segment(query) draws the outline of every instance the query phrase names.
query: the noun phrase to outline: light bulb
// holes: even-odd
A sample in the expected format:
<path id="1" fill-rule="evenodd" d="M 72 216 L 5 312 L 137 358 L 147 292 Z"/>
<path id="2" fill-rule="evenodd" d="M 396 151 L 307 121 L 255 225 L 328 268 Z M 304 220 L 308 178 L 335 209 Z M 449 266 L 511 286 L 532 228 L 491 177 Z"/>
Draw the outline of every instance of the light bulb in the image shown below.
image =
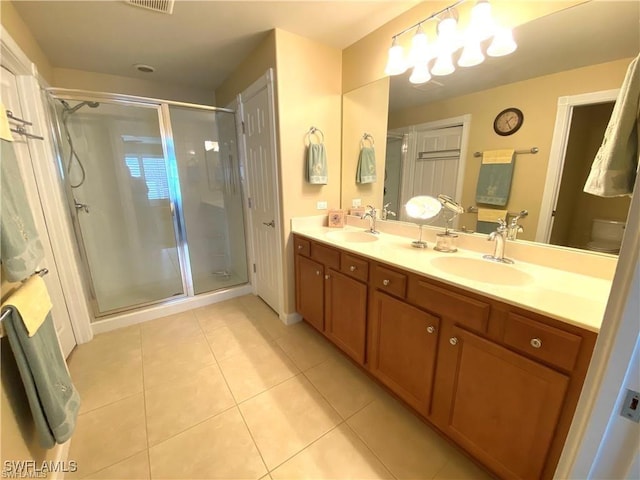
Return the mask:
<path id="1" fill-rule="evenodd" d="M 495 26 L 491 13 L 491 4 L 486 0 L 479 0 L 472 9 L 471 14 L 471 19 L 469 29 L 469 35 L 475 37 L 475 40 L 480 41 L 490 38 L 494 34 Z"/>
<path id="2" fill-rule="evenodd" d="M 409 80 L 412 84 L 420 84 L 428 82 L 432 78 L 430 73 L 426 61 L 415 65 L 412 73 Z"/>
<path id="3" fill-rule="evenodd" d="M 420 24 L 412 40 L 412 46 L 409 55 L 409 64 L 416 67 L 419 63 L 428 61 L 429 49 L 427 36 L 424 32 Z"/>
<path id="4" fill-rule="evenodd" d="M 434 75 L 441 76 L 445 76 L 450 74 L 455 71 L 455 67 L 453 63 L 451 53 L 442 52 L 437 58 L 435 63 L 430 72 Z"/>
<path id="5" fill-rule="evenodd" d="M 388 61 L 385 70 L 385 75 L 399 75 L 403 73 L 407 70 L 408 66 L 404 60 L 404 52 L 402 46 L 398 44 L 396 39 L 394 36 L 393 41 L 388 53 Z"/>
<path id="6" fill-rule="evenodd" d="M 486 59 L 482 53 L 479 43 L 471 41 L 466 44 L 458 61 L 458 65 L 462 67 L 472 67 L 480 64 Z"/>
<path id="7" fill-rule="evenodd" d="M 517 49 L 517 45 L 513 38 L 511 29 L 505 28 L 501 28 L 497 30 L 493 40 L 487 50 L 487 55 L 494 57 L 498 57 L 507 55 L 513 52 Z"/>

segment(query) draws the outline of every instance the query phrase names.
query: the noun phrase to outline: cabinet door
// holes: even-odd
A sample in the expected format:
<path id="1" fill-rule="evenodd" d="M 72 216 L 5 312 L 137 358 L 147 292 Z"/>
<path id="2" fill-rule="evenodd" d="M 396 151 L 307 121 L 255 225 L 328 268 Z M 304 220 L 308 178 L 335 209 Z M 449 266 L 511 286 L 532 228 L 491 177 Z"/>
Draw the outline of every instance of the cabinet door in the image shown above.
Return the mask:
<path id="1" fill-rule="evenodd" d="M 325 305 L 326 311 L 325 333 L 334 343 L 355 360 L 363 365 L 365 359 L 366 325 L 367 286 L 364 284 L 334 270 L 328 268 L 326 287 L 326 301 Z"/>
<path id="2" fill-rule="evenodd" d="M 429 414 L 438 336 L 439 319 L 427 313 L 379 291 L 375 291 L 371 302 L 369 358 L 369 368 L 373 374 L 418 411 L 425 415 Z"/>
<path id="3" fill-rule="evenodd" d="M 568 383 L 566 376 L 462 329 L 454 327 L 452 336 L 443 348 L 457 349 L 453 389 L 446 429 L 451 438 L 503 478 L 540 479 L 562 407 Z"/>
<path id="4" fill-rule="evenodd" d="M 296 305 L 298 313 L 309 323 L 322 332 L 324 328 L 324 269 L 322 265 L 314 261 L 303 256 L 297 255 L 296 270 Z"/>

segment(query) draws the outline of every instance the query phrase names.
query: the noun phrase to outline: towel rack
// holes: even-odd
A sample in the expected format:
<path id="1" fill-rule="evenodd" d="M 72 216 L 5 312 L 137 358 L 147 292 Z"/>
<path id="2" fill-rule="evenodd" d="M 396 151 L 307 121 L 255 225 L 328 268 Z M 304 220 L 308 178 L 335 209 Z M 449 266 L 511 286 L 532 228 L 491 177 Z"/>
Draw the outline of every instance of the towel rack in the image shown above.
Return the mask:
<path id="1" fill-rule="evenodd" d="M 520 210 L 522 211 L 518 212 L 507 211 L 507 217 L 512 217 L 519 216 L 523 217 L 528 215 L 528 211 L 526 210 Z M 476 206 L 470 206 L 466 209 L 466 213 L 478 213 L 478 207 Z M 496 209 L 499 210 L 501 209 Z"/>
<path id="2" fill-rule="evenodd" d="M 538 147 L 533 147 L 527 150 L 515 150 L 514 153 L 517 154 L 536 154 L 540 151 Z M 474 153 L 474 157 L 481 157 L 483 156 L 483 152 L 477 151 L 475 152 Z"/>
<path id="3" fill-rule="evenodd" d="M 311 126 L 305 136 L 305 141 L 307 138 L 310 144 L 311 142 L 311 137 L 312 135 L 316 135 L 316 137 L 320 139 L 320 143 L 324 143 L 324 135 L 322 131 L 318 128 Z"/>
<path id="4" fill-rule="evenodd" d="M 15 117 L 12 111 L 10 110 L 6 110 L 6 114 L 9 120 L 20 123 L 24 125 L 31 126 L 33 125 L 32 122 Z"/>
<path id="5" fill-rule="evenodd" d="M 8 120 L 20 124 L 14 128 L 10 128 L 10 131 L 26 137 L 35 139 L 44 140 L 44 137 L 29 133 L 24 126 L 33 126 L 32 122 L 16 117 L 11 110 L 6 110 L 6 113 Z"/>
<path id="6" fill-rule="evenodd" d="M 42 268 L 42 269 L 35 272 L 34 271 L 34 275 L 38 275 L 42 277 L 49 273 L 49 272 L 47 268 Z M 10 310 L 5 310 L 0 316 L 0 322 L 2 322 L 5 318 L 9 316 L 10 312 Z"/>
<path id="7" fill-rule="evenodd" d="M 369 134 L 370 133 L 365 132 L 362 137 L 361 140 L 361 147 L 364 147 L 364 142 L 369 141 L 372 147 L 376 144 L 375 143 L 373 135 Z"/>

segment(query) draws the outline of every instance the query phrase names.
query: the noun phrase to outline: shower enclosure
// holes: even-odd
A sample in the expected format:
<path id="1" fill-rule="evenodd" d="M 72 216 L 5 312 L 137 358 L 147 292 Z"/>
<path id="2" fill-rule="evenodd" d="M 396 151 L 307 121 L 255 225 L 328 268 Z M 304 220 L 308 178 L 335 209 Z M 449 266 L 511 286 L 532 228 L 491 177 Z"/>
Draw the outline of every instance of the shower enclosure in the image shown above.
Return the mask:
<path id="1" fill-rule="evenodd" d="M 173 299 L 197 295 L 243 284 L 248 282 L 241 182 L 234 113 L 230 110 L 132 97 L 71 91 L 51 90 L 47 101 L 55 115 L 59 165 L 72 215 L 80 255 L 84 264 L 95 316 L 99 317 Z"/>

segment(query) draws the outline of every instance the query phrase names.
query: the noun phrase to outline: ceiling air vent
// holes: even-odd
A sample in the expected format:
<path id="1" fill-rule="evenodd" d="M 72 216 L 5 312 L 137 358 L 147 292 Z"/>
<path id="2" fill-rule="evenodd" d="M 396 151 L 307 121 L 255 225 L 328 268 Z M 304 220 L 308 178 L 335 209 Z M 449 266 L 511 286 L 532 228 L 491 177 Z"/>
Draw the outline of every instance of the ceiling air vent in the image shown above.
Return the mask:
<path id="1" fill-rule="evenodd" d="M 125 0 L 125 3 L 135 6 L 151 10 L 162 13 L 168 14 L 172 14 L 175 0 Z"/>

